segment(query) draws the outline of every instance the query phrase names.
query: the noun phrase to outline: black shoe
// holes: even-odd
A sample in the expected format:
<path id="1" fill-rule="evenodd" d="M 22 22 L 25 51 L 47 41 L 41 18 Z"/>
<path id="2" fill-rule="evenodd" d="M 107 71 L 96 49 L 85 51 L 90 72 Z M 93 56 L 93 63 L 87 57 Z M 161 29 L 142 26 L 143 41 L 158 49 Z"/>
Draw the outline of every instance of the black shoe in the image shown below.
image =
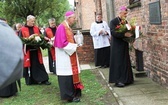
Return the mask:
<path id="1" fill-rule="evenodd" d="M 80 102 L 80 98 L 75 97 L 72 99 L 67 101 L 70 102 Z"/>
<path id="2" fill-rule="evenodd" d="M 120 83 L 116 83 L 115 86 L 120 87 L 124 87 L 126 85 L 124 83 L 118 82 Z"/>
<path id="3" fill-rule="evenodd" d="M 72 101 L 75 102 L 80 102 L 80 98 L 74 97 Z"/>
<path id="4" fill-rule="evenodd" d="M 107 68 L 109 66 L 105 65 L 104 64 L 103 68 Z"/>
<path id="5" fill-rule="evenodd" d="M 99 68 L 103 68 L 103 66 L 99 66 Z"/>
<path id="6" fill-rule="evenodd" d="M 50 85 L 52 83 L 48 81 L 44 81 L 46 82 L 42 82 L 41 84 Z"/>

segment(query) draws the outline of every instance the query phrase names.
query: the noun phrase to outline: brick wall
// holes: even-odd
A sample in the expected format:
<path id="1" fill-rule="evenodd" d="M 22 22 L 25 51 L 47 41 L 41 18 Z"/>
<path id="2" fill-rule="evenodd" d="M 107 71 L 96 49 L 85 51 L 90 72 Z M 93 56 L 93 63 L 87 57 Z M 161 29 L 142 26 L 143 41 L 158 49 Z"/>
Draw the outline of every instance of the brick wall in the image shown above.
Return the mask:
<path id="1" fill-rule="evenodd" d="M 82 15 L 81 17 L 82 21 L 82 26 L 81 24 L 80 28 L 87 30 L 85 29 L 90 29 L 91 24 L 94 20 L 95 22 L 95 15 L 96 9 L 95 8 L 95 4 L 94 0 L 81 0 L 81 6 L 78 8 L 81 8 L 81 11 L 80 11 Z"/>
<path id="2" fill-rule="evenodd" d="M 85 31 L 82 31 L 82 33 L 84 37 L 84 42 L 83 46 L 78 48 L 78 52 L 79 62 L 81 64 L 88 64 L 94 62 L 94 50 L 93 46 L 92 37 L 91 38 L 89 30 Z"/>
<path id="3" fill-rule="evenodd" d="M 149 73 L 149 77 L 153 78 L 152 79 L 160 84 L 165 86 L 168 87 L 168 9 L 167 4 L 168 6 L 168 1 L 166 0 L 160 0 L 162 23 L 163 24 L 157 25 L 153 25 L 149 23 L 149 3 L 152 3 L 156 1 L 157 0 L 141 0 L 141 7 L 137 7 L 129 10 L 128 19 L 128 20 L 132 17 L 136 17 L 137 23 L 139 25 L 143 28 L 141 30 L 143 33 L 143 37 L 139 38 L 135 43 L 134 46 L 138 49 L 142 51 L 143 51 L 144 67 L 145 70 Z M 121 5 L 125 5 L 128 6 L 129 4 L 128 0 L 115 0 L 114 3 L 115 3 L 115 7 L 116 13 L 118 13 L 117 10 Z M 129 54 L 131 54 L 132 64 L 135 65 L 135 52 L 133 51 Z"/>
<path id="4" fill-rule="evenodd" d="M 78 0 L 78 3 L 74 6 L 76 6 L 76 8 L 75 12 L 77 16 L 77 27 L 79 28 L 83 28 L 81 29 L 86 30 L 90 29 L 91 25 L 91 23 L 95 21 L 96 5 L 96 1 L 94 0 Z M 105 0 L 101 0 L 101 6 L 102 6 L 101 8 L 103 12 L 102 11 L 103 16 L 103 20 L 106 21 L 107 21 L 107 15 L 106 2 Z"/>
<path id="5" fill-rule="evenodd" d="M 148 72 L 150 78 L 162 85 L 168 87 L 168 5 L 168 0 L 160 0 L 161 12 L 162 24 L 158 25 L 154 25 L 149 23 L 149 3 L 153 3 L 159 0 L 140 0 L 141 2 L 141 7 L 136 7 L 132 9 L 130 9 L 128 15 L 127 20 L 130 21 L 132 17 L 136 17 L 137 24 L 141 26 L 141 30 L 143 34 L 143 36 L 135 41 L 134 46 L 137 50 L 143 51 L 144 69 L 144 70 Z M 81 7 L 80 5 L 81 11 L 77 12 L 80 12 L 82 16 L 82 24 L 81 28 L 84 29 L 90 29 L 90 26 L 93 21 L 95 21 L 94 14 L 96 11 L 95 4 L 94 0 L 77 0 L 81 2 Z M 79 58 L 81 63 L 87 63 L 93 61 L 94 61 L 94 54 L 91 36 L 89 34 L 84 34 L 85 40 L 86 41 L 84 46 L 83 47 L 79 49 Z M 114 7 L 112 7 L 115 15 L 116 16 L 118 15 L 118 11 L 119 7 L 125 5 L 125 6 L 129 6 L 129 0 L 114 0 Z M 101 0 L 103 19 L 106 20 L 107 18 L 107 11 L 106 7 L 107 5 L 105 0 Z M 136 59 L 134 50 L 133 49 L 130 53 L 131 57 L 132 65 L 136 65 Z"/>

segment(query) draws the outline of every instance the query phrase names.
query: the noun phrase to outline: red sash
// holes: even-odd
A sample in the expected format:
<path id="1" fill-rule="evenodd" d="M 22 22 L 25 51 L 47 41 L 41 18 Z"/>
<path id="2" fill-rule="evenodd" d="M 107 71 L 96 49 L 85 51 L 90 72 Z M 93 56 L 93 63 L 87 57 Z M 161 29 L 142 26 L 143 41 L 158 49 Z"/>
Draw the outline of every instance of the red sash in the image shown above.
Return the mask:
<path id="1" fill-rule="evenodd" d="M 45 30 L 46 34 L 46 36 L 50 39 L 54 37 L 54 36 L 51 29 L 50 28 L 46 28 Z M 52 57 L 53 60 L 56 60 L 55 55 L 55 48 L 52 46 L 50 50 Z"/>
<path id="2" fill-rule="evenodd" d="M 72 66 L 73 78 L 73 83 L 75 84 L 80 82 L 79 73 L 78 72 L 78 68 L 77 61 L 76 52 L 74 53 L 70 56 L 71 66 Z M 76 43 L 74 41 L 74 37 L 73 33 L 70 28 L 69 29 L 64 21 L 63 24 L 65 27 L 66 35 L 68 42 L 72 43 Z"/>
<path id="3" fill-rule="evenodd" d="M 80 68 L 78 68 L 77 59 L 76 52 L 74 53 L 70 56 L 71 66 L 72 66 L 73 80 L 74 88 L 77 89 L 83 89 L 84 87 L 80 80 L 78 69 Z M 65 22 L 61 23 L 65 26 L 66 35 L 68 42 L 72 43 L 76 43 L 74 41 L 74 35 L 70 27 L 69 29 Z"/>
<path id="4" fill-rule="evenodd" d="M 30 67 L 31 66 L 30 61 L 30 51 L 28 50 L 27 50 L 25 55 L 24 53 L 24 67 Z M 25 26 L 21 28 L 22 36 L 24 38 L 28 38 L 30 35 L 28 27 L 25 27 Z M 43 64 L 42 54 L 40 48 L 38 50 L 38 57 L 40 64 Z M 36 34 L 40 35 L 40 33 L 38 27 L 34 26 L 33 28 L 34 32 L 34 34 Z"/>

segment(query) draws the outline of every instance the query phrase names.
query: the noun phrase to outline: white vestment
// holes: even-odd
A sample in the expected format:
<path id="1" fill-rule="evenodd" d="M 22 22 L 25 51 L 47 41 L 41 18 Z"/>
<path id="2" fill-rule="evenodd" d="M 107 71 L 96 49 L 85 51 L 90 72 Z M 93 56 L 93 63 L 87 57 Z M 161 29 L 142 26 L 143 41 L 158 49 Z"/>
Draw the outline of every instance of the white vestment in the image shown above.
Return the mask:
<path id="1" fill-rule="evenodd" d="M 55 48 L 56 54 L 56 71 L 57 75 L 62 75 L 62 76 L 66 75 L 65 76 L 69 75 L 73 75 L 72 71 L 71 60 L 70 62 L 70 57 L 75 51 L 76 53 L 77 45 L 77 44 L 72 43 L 68 43 L 68 45 L 63 48 L 57 48 L 57 47 Z M 80 70 L 78 58 L 77 59 L 78 69 L 78 73 L 80 73 Z"/>
<path id="2" fill-rule="evenodd" d="M 93 41 L 94 49 L 97 49 L 106 47 L 110 46 L 110 42 L 108 41 L 112 38 L 111 37 L 110 29 L 108 25 L 104 20 L 102 23 L 98 23 L 94 22 L 91 24 L 90 33 L 92 37 Z M 101 34 L 99 36 L 99 33 L 102 29 L 105 33 L 105 30 L 108 34 L 109 35 Z"/>

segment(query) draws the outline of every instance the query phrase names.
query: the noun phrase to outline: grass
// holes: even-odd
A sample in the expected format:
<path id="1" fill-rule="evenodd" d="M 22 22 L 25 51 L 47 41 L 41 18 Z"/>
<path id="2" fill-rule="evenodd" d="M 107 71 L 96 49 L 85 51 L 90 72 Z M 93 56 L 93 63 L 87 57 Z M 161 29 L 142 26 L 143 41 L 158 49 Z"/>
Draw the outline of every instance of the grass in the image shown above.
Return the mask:
<path id="1" fill-rule="evenodd" d="M 43 57 L 49 56 L 48 55 L 48 49 L 43 49 L 45 50 L 41 50 L 42 52 Z"/>
<path id="2" fill-rule="evenodd" d="M 0 105 L 106 105 L 104 101 L 104 98 L 108 96 L 109 91 L 103 86 L 99 82 L 96 78 L 96 75 L 92 72 L 94 71 L 86 70 L 81 72 L 81 78 L 85 88 L 82 91 L 82 93 L 81 102 L 77 103 L 68 103 L 64 101 L 60 100 L 60 96 L 58 83 L 57 76 L 50 74 L 49 75 L 49 80 L 52 84 L 48 86 L 44 85 L 33 85 L 29 86 L 25 85 L 25 83 L 24 78 L 21 79 L 22 89 L 22 90 L 18 92 L 17 96 L 15 96 L 7 98 L 0 98 Z M 41 50 L 44 57 L 47 56 L 48 56 L 48 51 L 46 48 L 45 50 Z"/>
<path id="3" fill-rule="evenodd" d="M 15 96 L 7 98 L 0 98 L 0 101 L 1 105 L 75 105 L 105 105 L 102 100 L 104 96 L 105 94 L 106 96 L 107 91 L 97 80 L 94 74 L 89 70 L 84 70 L 86 71 L 82 71 L 81 76 L 82 81 L 85 87 L 83 91 L 82 89 L 82 93 L 81 102 L 77 103 L 71 102 L 73 103 L 68 103 L 61 100 L 60 101 L 59 85 L 58 87 L 57 77 L 54 75 L 50 74 L 49 77 L 51 79 L 49 79 L 52 84 L 47 86 L 45 85 L 33 85 L 29 86 L 25 85 L 25 82 L 23 77 L 21 80 L 22 86 L 22 90 L 18 92 L 17 96 Z"/>

